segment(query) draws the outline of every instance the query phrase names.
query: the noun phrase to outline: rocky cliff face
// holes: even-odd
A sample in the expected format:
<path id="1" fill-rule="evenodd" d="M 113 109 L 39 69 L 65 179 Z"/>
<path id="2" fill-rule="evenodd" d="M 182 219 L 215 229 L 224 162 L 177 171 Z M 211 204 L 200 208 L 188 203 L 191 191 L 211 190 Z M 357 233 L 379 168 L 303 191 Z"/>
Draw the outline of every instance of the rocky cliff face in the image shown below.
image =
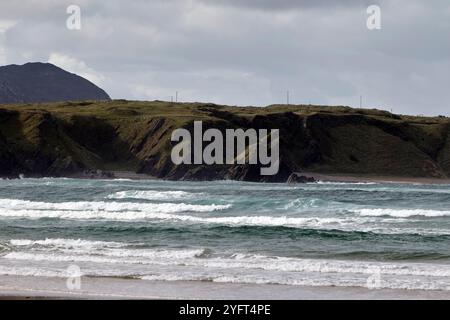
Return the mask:
<path id="1" fill-rule="evenodd" d="M 61 103 L 43 105 L 22 105 L 0 106 L 0 175 L 11 177 L 21 174 L 36 176 L 68 176 L 85 172 L 108 171 L 130 171 L 149 174 L 159 178 L 178 180 L 199 180 L 230 179 L 251 181 L 285 182 L 292 173 L 305 171 L 322 173 L 444 178 L 450 176 L 450 121 L 445 118 L 423 118 L 393 115 L 386 112 L 374 110 L 358 110 L 342 107 L 288 106 L 272 106 L 264 108 L 241 108 L 201 104 L 174 104 L 159 102 L 110 101 L 104 102 Z M 276 176 L 260 176 L 259 165 L 173 165 L 170 155 L 173 144 L 170 140 L 172 130 L 179 128 L 185 128 L 192 132 L 195 120 L 202 120 L 204 128 L 216 128 L 220 130 L 241 128 L 270 129 L 280 129 L 280 170 Z"/>
<path id="2" fill-rule="evenodd" d="M 11 65 L 0 67 L 0 103 L 35 103 L 65 101 L 102 100 L 110 100 L 106 92 L 84 78 L 68 72 L 49 63 L 28 63 L 24 65 Z"/>

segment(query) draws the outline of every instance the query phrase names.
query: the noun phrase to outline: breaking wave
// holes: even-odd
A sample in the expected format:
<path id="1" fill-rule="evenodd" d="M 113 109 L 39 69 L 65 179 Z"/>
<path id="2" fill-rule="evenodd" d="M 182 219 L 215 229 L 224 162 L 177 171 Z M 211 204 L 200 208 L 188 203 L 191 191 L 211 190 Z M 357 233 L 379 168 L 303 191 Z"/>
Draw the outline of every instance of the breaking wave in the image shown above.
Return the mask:
<path id="1" fill-rule="evenodd" d="M 380 208 L 375 209 L 360 209 L 353 212 L 358 214 L 362 216 L 367 216 L 378 217 L 387 216 L 403 218 L 414 217 L 421 217 L 419 216 L 428 217 L 441 217 L 450 216 L 450 211 L 437 210 L 417 209 L 396 209 Z"/>
<path id="2" fill-rule="evenodd" d="M 146 190 L 139 191 L 135 190 L 128 191 L 121 191 L 107 196 L 108 199 L 132 199 L 155 200 L 161 200 L 165 201 L 170 200 L 178 200 L 191 199 L 198 198 L 204 196 L 204 193 L 193 193 L 182 191 L 168 191 Z"/>
<path id="3" fill-rule="evenodd" d="M 57 269 L 45 269 L 46 262 L 89 264 L 83 270 L 85 275 L 101 276 L 110 272 L 97 267 L 92 268 L 93 264 L 116 264 L 128 265 L 131 270 L 141 270 L 127 274 L 146 280 L 205 280 L 217 282 L 256 283 L 271 283 L 293 285 L 307 285 L 322 286 L 326 285 L 343 286 L 368 286 L 368 277 L 379 276 L 379 286 L 384 288 L 449 290 L 450 266 L 438 264 L 352 261 L 271 256 L 259 254 L 226 252 L 216 253 L 204 248 L 194 249 L 127 249 L 128 244 L 124 243 L 66 239 L 54 239 L 36 240 L 18 239 L 10 241 L 12 246 L 29 246 L 38 245 L 44 248 L 21 248 L 27 251 L 16 251 L 6 254 L 3 258 L 12 262 L 20 260 L 39 263 L 37 267 L 8 268 L 7 266 L 0 266 L 0 274 L 59 276 L 65 276 L 64 272 L 56 272 Z M 149 275 L 147 267 L 136 269 L 131 266 L 155 266 Z M 412 277 L 422 281 L 409 281 Z M 128 275 L 122 270 L 121 275 Z M 70 251 L 66 249 L 75 245 Z"/>
<path id="4" fill-rule="evenodd" d="M 231 208 L 231 204 L 221 205 L 212 204 L 208 205 L 200 205 L 180 203 L 141 203 L 119 202 L 65 202 L 59 203 L 39 202 L 11 199 L 0 199 L 0 216 L 5 217 L 38 218 L 84 219 L 100 219 L 123 220 L 133 220 L 159 218 L 165 218 L 165 214 L 188 212 L 211 212 L 221 210 L 225 210 Z"/>

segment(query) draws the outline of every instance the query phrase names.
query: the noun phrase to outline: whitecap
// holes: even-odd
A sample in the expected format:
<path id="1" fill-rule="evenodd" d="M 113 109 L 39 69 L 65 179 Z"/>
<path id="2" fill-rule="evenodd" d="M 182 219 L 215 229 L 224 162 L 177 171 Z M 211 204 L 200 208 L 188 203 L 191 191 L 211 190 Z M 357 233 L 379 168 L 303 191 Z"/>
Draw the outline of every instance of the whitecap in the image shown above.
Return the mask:
<path id="1" fill-rule="evenodd" d="M 108 199 L 132 199 L 155 200 L 165 200 L 163 201 L 172 200 L 178 200 L 191 199 L 201 197 L 205 194 L 203 193 L 191 193 L 184 191 L 169 191 L 147 190 L 130 190 L 128 191 L 120 191 L 113 194 L 107 196 Z"/>
<path id="2" fill-rule="evenodd" d="M 351 211 L 362 216 L 371 216 L 375 217 L 382 216 L 387 216 L 403 218 L 412 217 L 421 217 L 419 216 L 428 217 L 441 217 L 450 216 L 450 211 L 441 210 L 419 209 L 402 209 L 380 208 L 363 208 L 365 209 L 353 210 Z"/>

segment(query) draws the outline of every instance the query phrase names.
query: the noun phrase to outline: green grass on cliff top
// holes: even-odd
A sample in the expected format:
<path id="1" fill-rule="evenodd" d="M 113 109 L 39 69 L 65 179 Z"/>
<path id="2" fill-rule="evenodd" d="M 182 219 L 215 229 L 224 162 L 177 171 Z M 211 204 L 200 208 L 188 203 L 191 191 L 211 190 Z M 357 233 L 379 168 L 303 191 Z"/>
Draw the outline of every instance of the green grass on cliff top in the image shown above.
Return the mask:
<path id="1" fill-rule="evenodd" d="M 322 113 L 340 115 L 365 115 L 382 120 L 405 121 L 412 123 L 423 124 L 435 124 L 449 122 L 450 118 L 442 117 L 430 117 L 406 115 L 396 115 L 384 110 L 372 109 L 358 109 L 345 106 L 296 105 L 272 105 L 265 107 L 254 107 L 250 106 L 246 107 L 226 106 L 207 103 L 175 103 L 160 101 L 141 101 L 113 100 L 111 101 L 94 101 L 24 104 L 12 104 L 0 105 L 0 108 L 5 109 L 21 111 L 47 111 L 56 114 L 61 117 L 70 117 L 74 115 L 85 116 L 93 116 L 100 117 L 104 119 L 114 119 L 140 117 L 163 117 L 184 118 L 184 120 L 207 118 L 209 117 L 208 112 L 204 112 L 204 108 L 215 109 L 232 113 L 239 116 L 250 117 L 257 115 L 262 115 L 278 113 L 291 112 L 304 115 L 308 115 L 316 113 Z"/>

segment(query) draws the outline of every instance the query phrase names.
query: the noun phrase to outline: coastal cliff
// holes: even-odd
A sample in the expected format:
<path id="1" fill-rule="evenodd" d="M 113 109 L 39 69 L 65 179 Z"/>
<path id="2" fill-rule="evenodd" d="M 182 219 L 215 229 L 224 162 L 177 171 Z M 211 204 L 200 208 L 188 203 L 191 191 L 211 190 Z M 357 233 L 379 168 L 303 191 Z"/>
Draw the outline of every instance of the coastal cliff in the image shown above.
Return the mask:
<path id="1" fill-rule="evenodd" d="M 112 177 L 115 171 L 133 172 L 170 180 L 207 180 L 228 179 L 250 181 L 285 182 L 293 172 L 311 172 L 330 174 L 436 178 L 450 177 L 450 119 L 443 117 L 419 117 L 395 115 L 385 111 L 336 107 L 300 105 L 274 105 L 263 108 L 249 107 L 234 107 L 200 103 L 141 102 L 120 100 L 108 101 L 63 102 L 59 103 L 0 105 L 0 177 L 35 176 L 75 176 Z M 280 166 L 278 174 L 271 176 L 260 176 L 259 165 L 174 165 L 170 155 L 174 143 L 170 141 L 172 130 L 179 128 L 185 128 L 192 132 L 194 121 L 203 121 L 204 128 L 231 129 L 280 129 Z"/>

